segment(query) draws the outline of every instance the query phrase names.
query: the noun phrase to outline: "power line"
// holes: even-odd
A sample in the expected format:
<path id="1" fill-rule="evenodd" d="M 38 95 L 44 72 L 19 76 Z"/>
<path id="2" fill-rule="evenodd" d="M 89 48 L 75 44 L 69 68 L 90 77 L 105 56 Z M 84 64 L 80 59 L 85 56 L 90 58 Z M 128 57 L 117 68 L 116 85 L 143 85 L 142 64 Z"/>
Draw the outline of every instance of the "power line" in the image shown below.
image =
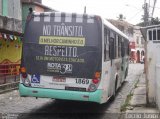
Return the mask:
<path id="1" fill-rule="evenodd" d="M 152 18 L 154 13 L 155 7 L 157 0 L 154 0 L 154 3 L 151 16 Z"/>
<path id="2" fill-rule="evenodd" d="M 132 20 L 134 18 L 140 13 L 144 10 L 142 9 L 140 9 L 135 15 L 128 19 L 128 21 Z"/>

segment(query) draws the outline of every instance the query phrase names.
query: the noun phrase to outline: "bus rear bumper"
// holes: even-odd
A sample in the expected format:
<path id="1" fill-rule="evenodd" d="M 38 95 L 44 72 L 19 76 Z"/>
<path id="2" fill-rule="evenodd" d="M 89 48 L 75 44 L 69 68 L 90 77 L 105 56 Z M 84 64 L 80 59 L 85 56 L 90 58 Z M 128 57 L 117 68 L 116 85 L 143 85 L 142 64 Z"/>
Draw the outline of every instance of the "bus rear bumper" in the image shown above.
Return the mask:
<path id="1" fill-rule="evenodd" d="M 84 101 L 88 101 L 92 102 L 101 103 L 102 91 L 103 90 L 97 90 L 94 92 L 82 92 L 76 91 L 60 90 L 49 89 L 37 88 L 27 87 L 22 84 L 19 84 L 19 92 L 21 97 L 31 97 L 48 98 L 58 99 L 71 100 Z"/>

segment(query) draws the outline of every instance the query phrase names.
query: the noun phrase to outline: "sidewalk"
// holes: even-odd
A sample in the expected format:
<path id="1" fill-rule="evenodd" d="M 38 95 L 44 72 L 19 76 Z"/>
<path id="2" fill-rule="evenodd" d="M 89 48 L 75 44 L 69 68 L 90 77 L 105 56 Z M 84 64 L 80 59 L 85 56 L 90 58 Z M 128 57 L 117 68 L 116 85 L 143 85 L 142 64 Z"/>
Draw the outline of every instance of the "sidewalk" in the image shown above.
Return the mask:
<path id="1" fill-rule="evenodd" d="M 143 114 L 158 114 L 154 116 L 156 116 L 156 117 L 160 118 L 159 111 L 156 107 L 151 107 L 147 106 L 146 101 L 146 87 L 145 78 L 145 74 L 143 74 L 141 75 L 136 87 L 133 91 L 133 95 L 130 102 L 130 106 L 133 108 L 127 110 L 126 113 L 127 115 L 127 113 L 131 114 L 129 113 L 134 114 L 140 114 L 139 116 L 143 117 L 144 119 L 146 115 Z"/>

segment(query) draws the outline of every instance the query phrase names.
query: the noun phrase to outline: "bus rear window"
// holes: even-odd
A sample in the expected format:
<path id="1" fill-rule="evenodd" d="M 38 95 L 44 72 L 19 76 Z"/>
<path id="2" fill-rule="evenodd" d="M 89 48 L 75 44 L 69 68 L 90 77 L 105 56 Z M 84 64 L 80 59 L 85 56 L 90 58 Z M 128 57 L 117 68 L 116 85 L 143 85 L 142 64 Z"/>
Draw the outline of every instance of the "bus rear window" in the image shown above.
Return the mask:
<path id="1" fill-rule="evenodd" d="M 23 59 L 25 60 L 25 64 L 27 68 L 27 72 L 31 74 L 35 74 L 35 73 L 47 75 L 59 75 L 63 76 L 92 78 L 95 71 L 100 71 L 101 69 L 102 41 L 101 30 L 101 22 L 97 20 L 94 16 L 86 17 L 87 18 L 80 17 L 78 22 L 76 16 L 71 16 L 71 22 L 65 22 L 65 15 L 61 15 L 61 21 L 55 22 L 52 17 L 55 17 L 55 15 L 49 15 L 51 16 L 50 20 L 52 21 L 46 23 L 43 17 L 45 17 L 41 15 L 39 21 L 34 21 L 34 18 L 27 23 L 24 36 Z"/>

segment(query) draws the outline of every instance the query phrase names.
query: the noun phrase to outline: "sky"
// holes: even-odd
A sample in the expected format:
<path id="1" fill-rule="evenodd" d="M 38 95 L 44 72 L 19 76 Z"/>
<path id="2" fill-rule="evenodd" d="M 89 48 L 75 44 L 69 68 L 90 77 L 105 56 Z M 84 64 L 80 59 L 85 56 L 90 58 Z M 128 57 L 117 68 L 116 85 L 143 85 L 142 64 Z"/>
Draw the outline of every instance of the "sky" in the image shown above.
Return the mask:
<path id="1" fill-rule="evenodd" d="M 71 12 L 78 13 L 84 13 L 84 6 L 86 6 L 86 10 L 87 14 L 93 14 L 100 15 L 105 18 L 108 19 L 118 19 L 119 15 L 119 14 L 123 14 L 123 17 L 124 15 L 126 21 L 134 25 L 140 22 L 142 22 L 141 18 L 144 13 L 144 10 L 142 9 L 143 3 L 144 5 L 144 0 L 42 0 L 42 4 L 43 4 L 51 8 L 61 12 L 66 12 L 73 13 Z M 156 5 L 156 6 L 153 17 L 160 17 L 160 0 L 157 0 Z M 150 14 L 152 11 L 153 5 L 153 1 L 155 0 L 146 0 L 146 2 L 150 3 Z"/>

